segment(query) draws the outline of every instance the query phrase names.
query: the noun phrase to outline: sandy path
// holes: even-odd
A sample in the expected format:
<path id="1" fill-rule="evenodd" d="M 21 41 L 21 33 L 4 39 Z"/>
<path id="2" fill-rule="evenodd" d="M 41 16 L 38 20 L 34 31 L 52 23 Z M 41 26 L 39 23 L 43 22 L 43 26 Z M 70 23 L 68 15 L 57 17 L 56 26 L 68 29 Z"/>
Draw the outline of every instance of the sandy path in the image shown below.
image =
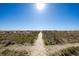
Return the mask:
<path id="1" fill-rule="evenodd" d="M 49 54 L 52 54 L 56 52 L 60 52 L 58 51 L 65 49 L 69 47 L 75 47 L 79 46 L 79 43 L 72 43 L 74 44 L 66 43 L 68 44 L 58 45 L 54 45 L 46 46 L 46 50 L 49 56 Z"/>
<path id="2" fill-rule="evenodd" d="M 38 37 L 34 44 L 33 48 L 32 49 L 31 55 L 34 56 L 45 56 L 46 55 L 46 51 L 44 43 L 42 36 L 42 32 L 41 31 L 38 35 Z"/>

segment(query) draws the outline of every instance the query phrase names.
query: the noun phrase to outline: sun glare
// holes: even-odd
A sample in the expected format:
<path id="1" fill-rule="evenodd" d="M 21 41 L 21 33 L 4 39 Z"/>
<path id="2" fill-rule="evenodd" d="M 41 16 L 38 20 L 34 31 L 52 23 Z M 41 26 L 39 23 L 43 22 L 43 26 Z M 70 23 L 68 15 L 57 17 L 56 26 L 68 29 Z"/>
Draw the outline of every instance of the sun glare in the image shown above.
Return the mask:
<path id="1" fill-rule="evenodd" d="M 36 3 L 36 8 L 40 11 L 44 9 L 45 5 L 44 3 Z"/>

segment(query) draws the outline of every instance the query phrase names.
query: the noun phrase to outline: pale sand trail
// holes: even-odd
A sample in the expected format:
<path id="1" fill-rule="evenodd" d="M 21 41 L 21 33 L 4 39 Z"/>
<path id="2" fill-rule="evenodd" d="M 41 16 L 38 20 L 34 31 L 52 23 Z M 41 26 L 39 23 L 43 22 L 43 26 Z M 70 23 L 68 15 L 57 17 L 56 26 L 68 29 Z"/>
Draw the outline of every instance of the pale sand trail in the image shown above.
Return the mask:
<path id="1" fill-rule="evenodd" d="M 74 43 L 70 44 L 72 43 L 68 43 L 66 44 L 58 45 L 54 45 L 46 46 L 46 50 L 49 56 L 49 54 L 54 54 L 55 52 L 59 52 L 61 50 L 71 47 L 75 47 L 79 46 L 79 43 Z"/>
<path id="2" fill-rule="evenodd" d="M 34 56 L 46 56 L 46 51 L 44 43 L 42 36 L 43 36 L 42 32 L 41 31 L 38 35 L 38 37 L 34 44 L 34 47 L 33 45 L 31 55 Z"/>

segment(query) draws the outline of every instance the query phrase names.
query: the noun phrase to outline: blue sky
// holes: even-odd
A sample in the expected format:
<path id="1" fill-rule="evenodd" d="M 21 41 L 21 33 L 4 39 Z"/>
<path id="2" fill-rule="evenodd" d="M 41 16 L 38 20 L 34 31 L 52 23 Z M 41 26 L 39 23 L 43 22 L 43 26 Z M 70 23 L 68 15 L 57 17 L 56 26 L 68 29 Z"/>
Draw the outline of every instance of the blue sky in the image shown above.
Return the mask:
<path id="1" fill-rule="evenodd" d="M 41 11 L 41 12 L 37 10 L 36 5 L 33 3 L 24 3 L 26 4 L 18 3 L 0 3 L 0 30 L 20 30 L 35 29 L 48 29 L 59 30 L 63 29 L 61 30 L 73 30 L 71 29 L 75 30 L 79 30 L 79 4 L 77 3 L 62 3 L 64 4 L 60 3 L 59 4 L 57 3 L 53 3 L 45 4 L 45 6 L 44 10 Z"/>

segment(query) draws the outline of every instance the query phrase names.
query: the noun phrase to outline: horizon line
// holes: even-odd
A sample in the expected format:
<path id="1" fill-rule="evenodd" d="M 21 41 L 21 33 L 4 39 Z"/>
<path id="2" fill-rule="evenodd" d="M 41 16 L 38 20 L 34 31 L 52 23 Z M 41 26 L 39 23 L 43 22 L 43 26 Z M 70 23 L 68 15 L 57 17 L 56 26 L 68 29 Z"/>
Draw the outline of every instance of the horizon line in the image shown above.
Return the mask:
<path id="1" fill-rule="evenodd" d="M 1 29 L 0 31 L 79 31 L 79 29 Z"/>

